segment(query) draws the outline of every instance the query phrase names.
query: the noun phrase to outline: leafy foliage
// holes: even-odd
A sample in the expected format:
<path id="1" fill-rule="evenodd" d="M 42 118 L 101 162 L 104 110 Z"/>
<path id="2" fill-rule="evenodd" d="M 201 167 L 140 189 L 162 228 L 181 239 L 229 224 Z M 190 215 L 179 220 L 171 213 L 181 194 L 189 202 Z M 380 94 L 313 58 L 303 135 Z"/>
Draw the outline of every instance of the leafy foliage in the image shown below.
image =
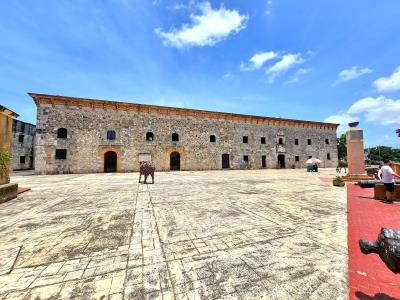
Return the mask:
<path id="1" fill-rule="evenodd" d="M 10 161 L 11 161 L 12 157 L 9 153 L 5 151 L 1 148 L 0 149 L 0 173 L 2 173 L 6 172 L 7 169 Z"/>
<path id="2" fill-rule="evenodd" d="M 369 160 L 371 164 L 378 164 L 384 160 L 385 159 L 389 159 L 392 161 L 396 162 L 400 162 L 400 149 L 396 149 L 386 146 L 377 146 L 379 147 L 367 148 L 366 150 Z"/>
<path id="3" fill-rule="evenodd" d="M 333 186 L 337 186 L 341 187 L 345 186 L 345 183 L 342 177 L 340 176 L 336 176 L 333 180 Z"/>

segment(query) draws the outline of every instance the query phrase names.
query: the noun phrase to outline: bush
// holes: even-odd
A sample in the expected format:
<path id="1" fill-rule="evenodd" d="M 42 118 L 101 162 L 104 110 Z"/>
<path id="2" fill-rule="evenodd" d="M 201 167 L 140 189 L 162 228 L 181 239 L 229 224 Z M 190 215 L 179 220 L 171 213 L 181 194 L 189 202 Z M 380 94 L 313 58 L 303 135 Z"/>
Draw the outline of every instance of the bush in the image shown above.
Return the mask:
<path id="1" fill-rule="evenodd" d="M 3 174 L 7 171 L 9 164 L 9 163 L 12 159 L 12 157 L 9 153 L 5 151 L 1 148 L 0 149 L 0 173 Z"/>
<path id="2" fill-rule="evenodd" d="M 340 176 L 336 176 L 333 180 L 333 186 L 345 187 L 343 186 L 345 186 L 345 182 L 344 182 L 342 177 Z"/>

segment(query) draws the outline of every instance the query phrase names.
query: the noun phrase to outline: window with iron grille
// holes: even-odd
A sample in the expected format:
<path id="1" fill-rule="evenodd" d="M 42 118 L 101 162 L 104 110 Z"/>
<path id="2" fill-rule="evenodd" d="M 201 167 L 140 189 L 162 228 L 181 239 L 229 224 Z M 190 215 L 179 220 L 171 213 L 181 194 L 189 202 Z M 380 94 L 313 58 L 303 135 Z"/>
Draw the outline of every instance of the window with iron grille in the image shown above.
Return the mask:
<path id="1" fill-rule="evenodd" d="M 108 131 L 107 132 L 107 140 L 115 140 L 116 138 L 116 132 L 112 130 Z"/>

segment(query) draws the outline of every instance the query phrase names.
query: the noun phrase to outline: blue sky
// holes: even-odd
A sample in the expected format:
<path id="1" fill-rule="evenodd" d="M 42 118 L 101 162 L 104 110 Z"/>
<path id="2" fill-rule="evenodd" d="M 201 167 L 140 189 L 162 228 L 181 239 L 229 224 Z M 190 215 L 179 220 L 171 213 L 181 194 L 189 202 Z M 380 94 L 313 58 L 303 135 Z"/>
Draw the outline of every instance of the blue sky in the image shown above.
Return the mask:
<path id="1" fill-rule="evenodd" d="M 346 123 L 355 119 L 360 120 L 365 132 L 367 146 L 384 145 L 400 147 L 400 140 L 393 132 L 400 124 L 400 41 L 398 37 L 400 25 L 400 2 L 396 0 L 331 1 L 311 0 L 298 1 L 288 0 L 234 0 L 224 1 L 134 0 L 19 1 L 15 0 L 2 0 L 0 4 L 0 103 L 19 113 L 21 120 L 36 123 L 36 107 L 26 92 L 32 92 L 123 101 L 289 118 Z"/>

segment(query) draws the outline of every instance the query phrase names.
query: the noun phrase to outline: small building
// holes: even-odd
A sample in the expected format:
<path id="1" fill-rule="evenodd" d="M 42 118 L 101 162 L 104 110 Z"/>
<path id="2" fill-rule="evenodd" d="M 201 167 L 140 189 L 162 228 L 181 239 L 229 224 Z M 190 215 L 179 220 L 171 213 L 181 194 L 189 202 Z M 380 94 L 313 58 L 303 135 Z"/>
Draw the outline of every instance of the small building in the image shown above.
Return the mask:
<path id="1" fill-rule="evenodd" d="M 34 143 L 36 126 L 35 125 L 18 120 L 14 119 L 13 121 L 12 130 L 13 139 L 12 144 L 12 153 L 13 157 L 12 166 L 12 170 L 25 170 L 34 168 Z"/>
<path id="2" fill-rule="evenodd" d="M 104 172 L 130 172 L 139 170 L 139 161 L 150 160 L 155 162 L 157 170 L 202 170 L 284 168 L 295 168 L 304 167 L 304 161 L 311 157 L 320 158 L 323 162 L 322 167 L 336 167 L 338 162 L 336 130 L 339 124 L 227 113 L 110 101 L 29 93 L 37 105 L 37 119 L 35 145 L 35 174 L 83 173 Z"/>

